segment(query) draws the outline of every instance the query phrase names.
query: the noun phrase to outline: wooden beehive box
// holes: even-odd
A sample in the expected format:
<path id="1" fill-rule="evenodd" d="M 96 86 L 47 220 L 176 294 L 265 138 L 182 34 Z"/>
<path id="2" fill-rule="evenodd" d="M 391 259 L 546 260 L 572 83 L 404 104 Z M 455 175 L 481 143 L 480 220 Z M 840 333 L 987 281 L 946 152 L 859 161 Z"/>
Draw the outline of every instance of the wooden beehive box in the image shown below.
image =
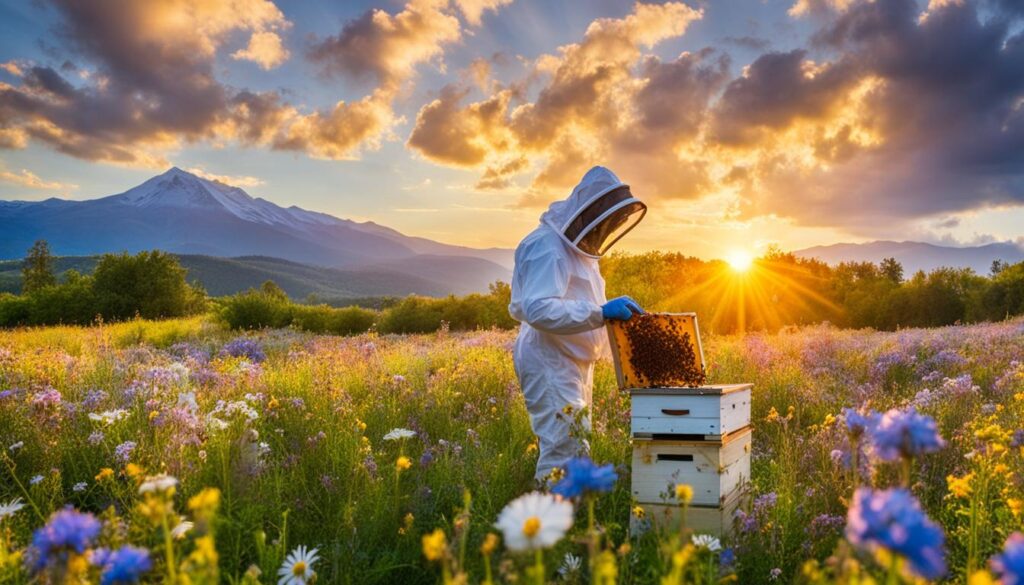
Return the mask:
<path id="1" fill-rule="evenodd" d="M 611 320 L 606 324 L 618 383 L 620 389 L 663 387 L 693 387 L 702 385 L 705 362 L 695 313 L 648 313 L 635 316 L 628 321 Z M 635 347 L 631 340 L 639 339 L 630 329 L 641 326 L 652 328 L 645 337 L 647 348 Z M 672 367 L 656 367 L 655 377 L 636 367 L 636 363 L 655 363 Z M 700 377 L 679 375 L 684 370 L 701 373 Z M 634 354 L 638 356 L 638 361 L 634 362 Z"/>
<path id="2" fill-rule="evenodd" d="M 738 491 L 728 501 L 718 506 L 687 506 L 684 519 L 685 527 L 696 533 L 704 533 L 719 536 L 730 534 L 735 522 L 735 513 L 746 499 L 742 491 Z M 679 525 L 682 506 L 670 504 L 652 504 L 638 503 L 644 510 L 644 518 L 638 518 L 635 514 L 631 515 L 630 528 L 631 534 L 638 535 L 650 529 L 660 527 L 674 531 Z"/>
<path id="3" fill-rule="evenodd" d="M 632 460 L 632 499 L 642 504 L 676 504 L 674 489 L 677 484 L 687 484 L 693 488 L 692 506 L 722 506 L 750 477 L 751 430 L 747 428 L 720 441 L 682 441 L 664 440 L 635 442 Z"/>
<path id="4" fill-rule="evenodd" d="M 718 440 L 751 424 L 751 410 L 752 384 L 729 384 L 725 385 L 708 385 L 695 388 L 655 388 L 635 389 L 631 391 L 631 432 L 635 439 L 677 438 L 686 437 L 693 439 Z"/>

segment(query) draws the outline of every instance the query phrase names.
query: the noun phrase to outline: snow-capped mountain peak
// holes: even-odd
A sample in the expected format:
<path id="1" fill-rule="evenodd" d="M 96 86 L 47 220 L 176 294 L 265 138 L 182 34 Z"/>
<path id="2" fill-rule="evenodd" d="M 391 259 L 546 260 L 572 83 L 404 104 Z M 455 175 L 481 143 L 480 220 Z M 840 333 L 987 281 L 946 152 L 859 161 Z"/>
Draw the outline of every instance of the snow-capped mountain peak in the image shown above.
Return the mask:
<path id="1" fill-rule="evenodd" d="M 169 170 L 144 182 L 140 185 L 112 198 L 124 204 L 140 207 L 173 207 L 189 209 L 222 210 L 244 220 L 270 225 L 285 226 L 300 229 L 311 224 L 330 225 L 342 221 L 329 215 L 312 213 L 297 207 L 286 209 L 261 198 L 254 198 L 240 188 L 231 186 L 218 181 L 203 178 L 174 166 Z"/>

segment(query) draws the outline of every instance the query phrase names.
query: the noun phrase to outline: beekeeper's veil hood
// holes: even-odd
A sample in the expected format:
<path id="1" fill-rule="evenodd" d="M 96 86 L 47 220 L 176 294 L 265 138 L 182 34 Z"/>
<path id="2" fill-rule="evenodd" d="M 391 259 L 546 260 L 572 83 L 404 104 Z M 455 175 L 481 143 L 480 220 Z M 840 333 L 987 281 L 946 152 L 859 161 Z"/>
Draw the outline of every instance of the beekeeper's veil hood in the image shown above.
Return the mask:
<path id="1" fill-rule="evenodd" d="M 552 204 L 540 219 L 557 231 L 562 238 L 587 257 L 599 258 L 640 221 L 646 212 L 646 205 L 632 196 L 628 185 L 621 182 L 617 176 L 605 167 L 597 166 L 588 171 L 566 199 Z"/>

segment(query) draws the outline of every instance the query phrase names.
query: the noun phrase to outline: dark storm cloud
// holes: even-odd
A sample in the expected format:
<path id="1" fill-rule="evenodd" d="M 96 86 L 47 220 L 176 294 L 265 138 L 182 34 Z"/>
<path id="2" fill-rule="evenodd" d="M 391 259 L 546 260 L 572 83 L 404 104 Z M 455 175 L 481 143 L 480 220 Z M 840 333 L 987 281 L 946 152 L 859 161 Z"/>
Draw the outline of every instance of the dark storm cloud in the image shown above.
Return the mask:
<path id="1" fill-rule="evenodd" d="M 762 132 L 784 128 L 799 118 L 812 120 L 826 116 L 857 80 L 856 68 L 847 62 L 828 66 L 822 71 L 808 71 L 806 50 L 796 50 L 786 53 L 769 53 L 761 56 L 750 65 L 746 74 L 730 83 L 715 108 L 712 130 L 713 138 L 728 145 L 756 144 Z"/>
<path id="2" fill-rule="evenodd" d="M 881 80 L 880 86 L 865 97 L 863 116 L 881 134 L 882 143 L 849 155 L 845 164 L 826 172 L 817 169 L 800 177 L 788 170 L 765 169 L 769 184 L 774 183 L 781 192 L 764 198 L 762 210 L 779 204 L 783 196 L 789 203 L 788 211 L 805 222 L 822 222 L 826 212 L 865 225 L 884 217 L 896 220 L 971 209 L 993 204 L 1024 204 L 1024 36 L 1011 34 L 1008 18 L 998 15 L 982 22 L 973 3 L 951 4 L 931 10 L 922 19 L 913 0 L 881 0 L 856 4 L 817 35 L 816 42 L 842 55 L 838 64 L 863 76 Z"/>

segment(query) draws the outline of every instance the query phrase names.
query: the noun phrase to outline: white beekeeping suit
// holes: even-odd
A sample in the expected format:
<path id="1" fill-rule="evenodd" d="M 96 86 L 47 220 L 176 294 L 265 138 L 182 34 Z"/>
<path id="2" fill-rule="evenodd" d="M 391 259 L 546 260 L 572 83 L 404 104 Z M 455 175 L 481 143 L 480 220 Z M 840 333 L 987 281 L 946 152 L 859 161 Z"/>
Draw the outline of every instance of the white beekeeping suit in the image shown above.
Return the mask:
<path id="1" fill-rule="evenodd" d="M 577 412 L 591 404 L 594 362 L 608 351 L 607 334 L 603 327 L 606 316 L 605 282 L 599 271 L 598 259 L 607 249 L 640 221 L 647 209 L 611 171 L 603 167 L 594 167 L 586 173 L 567 199 L 553 203 L 542 216 L 540 225 L 522 240 L 515 253 L 510 313 L 521 325 L 514 352 L 514 366 L 523 391 L 533 430 L 540 442 L 536 478 L 542 481 L 555 468 L 560 467 L 587 447 L 570 436 L 571 417 L 562 412 L 567 405 Z M 589 420 L 584 420 L 584 426 L 589 428 Z"/>

